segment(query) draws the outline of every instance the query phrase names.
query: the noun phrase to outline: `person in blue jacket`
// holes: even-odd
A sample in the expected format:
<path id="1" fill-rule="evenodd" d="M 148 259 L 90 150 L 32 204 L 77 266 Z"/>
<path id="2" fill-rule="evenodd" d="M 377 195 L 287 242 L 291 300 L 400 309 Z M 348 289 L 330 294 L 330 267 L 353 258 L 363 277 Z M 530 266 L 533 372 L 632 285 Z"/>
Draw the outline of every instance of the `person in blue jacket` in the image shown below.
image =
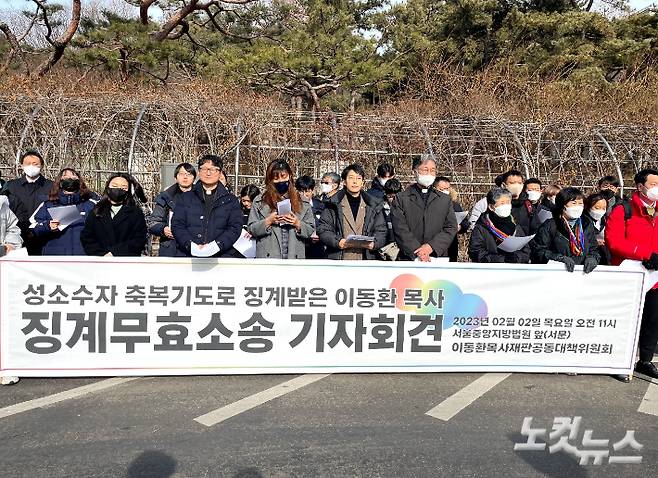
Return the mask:
<path id="1" fill-rule="evenodd" d="M 97 194 L 89 190 L 80 174 L 73 168 L 64 168 L 59 173 L 50 191 L 47 201 L 41 203 L 37 208 L 30 221 L 30 226 L 35 237 L 41 237 L 43 244 L 42 255 L 64 255 L 69 256 L 86 255 L 80 240 L 80 236 L 85 224 L 86 219 L 93 209 L 100 198 Z M 72 224 L 62 228 L 59 221 L 52 219 L 51 209 L 64 206 L 76 206 L 79 216 Z"/>
<path id="2" fill-rule="evenodd" d="M 172 231 L 178 247 L 177 256 L 193 256 L 192 242 L 197 245 L 202 254 L 204 248 L 218 246 L 219 250 L 211 257 L 237 257 L 238 253 L 232 246 L 240 236 L 243 223 L 242 211 L 238 199 L 225 188 L 220 179 L 223 168 L 221 157 L 212 155 L 205 155 L 200 160 L 198 164 L 199 181 L 193 186 L 192 190 L 178 195 L 172 219 Z"/>

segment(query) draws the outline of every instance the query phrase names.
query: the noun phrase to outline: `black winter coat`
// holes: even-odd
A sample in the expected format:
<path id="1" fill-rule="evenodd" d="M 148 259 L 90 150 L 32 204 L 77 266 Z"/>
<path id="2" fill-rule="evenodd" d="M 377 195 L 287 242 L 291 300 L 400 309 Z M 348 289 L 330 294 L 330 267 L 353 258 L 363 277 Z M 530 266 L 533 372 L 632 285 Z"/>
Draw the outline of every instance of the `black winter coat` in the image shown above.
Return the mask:
<path id="1" fill-rule="evenodd" d="M 326 246 L 327 256 L 330 259 L 340 260 L 343 256 L 343 252 L 337 244 L 344 238 L 343 225 L 343 214 L 341 202 L 346 194 L 345 190 L 341 190 L 325 203 L 325 208 L 321 216 L 317 231 L 322 243 Z M 365 250 L 365 257 L 369 260 L 377 259 L 376 251 L 386 245 L 387 227 L 383 211 L 383 203 L 363 191 L 360 195 L 365 203 L 366 208 L 362 235 L 375 237 L 373 250 Z"/>
<path id="2" fill-rule="evenodd" d="M 523 229 L 524 233 L 523 235 L 531 235 L 536 233 L 539 228 L 540 224 L 538 213 L 541 205 L 537 204 L 533 205 L 527 198 L 524 193 L 518 200 L 512 200 L 512 215 L 519 226 Z"/>
<path id="3" fill-rule="evenodd" d="M 457 233 L 458 227 L 451 200 L 449 196 L 439 192 L 433 187 L 429 187 L 427 200 L 425 203 L 419 185 L 415 184 L 397 194 L 393 202 L 391 211 L 393 228 L 396 240 L 400 250 L 399 260 L 415 260 L 414 251 L 427 242 L 433 249 L 432 257 L 444 257 L 448 255 L 448 250 Z"/>
<path id="4" fill-rule="evenodd" d="M 587 217 L 583 216 L 582 220 L 584 236 L 584 253 L 579 256 L 573 256 L 570 249 L 569 240 L 569 234 L 562 219 L 557 222 L 554 218 L 546 221 L 541 225 L 531 244 L 533 255 L 533 261 L 537 261 L 540 263 L 546 263 L 550 260 L 558 260 L 563 256 L 572 258 L 577 265 L 582 265 L 587 257 L 591 257 L 595 259 L 598 265 L 601 259 L 598 250 L 598 244 L 596 238 L 597 233 L 591 222 Z"/>
<path id="5" fill-rule="evenodd" d="M 29 182 L 24 174 L 23 176 L 9 181 L 3 186 L 2 193 L 8 197 L 10 208 L 18 218 L 18 222 L 25 245 L 30 255 L 41 255 L 42 248 L 44 244 L 44 239 L 35 237 L 30 229 L 30 218 L 41 203 L 47 201 L 49 193 L 53 185 L 52 181 L 41 176 L 34 182 Z"/>
<path id="6" fill-rule="evenodd" d="M 448 251 L 448 255 L 450 262 L 457 262 L 459 253 L 459 241 L 456 235 L 450 246 Z M 463 234 L 467 232 L 470 224 L 469 221 L 469 216 L 467 215 L 461 222 L 458 226 L 458 230 L 457 234 Z M 453 201 L 453 208 L 455 213 L 460 212 L 464 212 L 462 206 L 457 202 Z"/>
<path id="7" fill-rule="evenodd" d="M 156 198 L 154 204 L 153 211 L 146 217 L 148 232 L 153 235 L 159 237 L 159 256 L 170 257 L 175 257 L 177 254 L 177 247 L 175 239 L 170 239 L 164 235 L 164 231 L 165 227 L 170 227 L 170 216 L 173 212 L 176 198 L 181 192 L 178 184 L 174 184 L 159 194 Z"/>
<path id="8" fill-rule="evenodd" d="M 369 195 L 378 200 L 383 201 L 385 198 L 385 192 L 384 188 L 378 178 L 379 177 L 375 177 L 372 182 L 370 188 L 366 191 Z"/>
<path id="9" fill-rule="evenodd" d="M 94 256 L 103 256 L 110 252 L 115 256 L 140 256 L 145 246 L 147 235 L 147 229 L 144 214 L 138 206 L 129 204 L 123 206 L 113 219 L 109 208 L 102 214 L 98 216 L 92 211 L 87 217 L 84 228 L 79 239 L 87 255 Z"/>
<path id="10" fill-rule="evenodd" d="M 178 195 L 172 219 L 172 232 L 177 243 L 178 247 L 177 255 L 191 257 L 191 243 L 202 244 L 207 244 L 215 241 L 221 250 L 215 257 L 236 257 L 237 253 L 232 246 L 241 235 L 243 220 L 242 211 L 238 199 L 225 188 L 220 182 L 217 186 L 209 214 L 206 214 L 206 205 L 204 199 L 204 189 L 201 183 L 197 182 L 190 191 Z"/>
<path id="11" fill-rule="evenodd" d="M 469 256 L 473 262 L 480 263 L 528 263 L 530 256 L 530 245 L 526 245 L 521 249 L 517 251 L 509 253 L 498 249 L 498 244 L 494 236 L 485 224 L 485 219 L 489 216 L 489 211 L 480 216 L 472 232 L 468 250 Z M 514 235 L 520 237 L 526 235 L 523 229 L 517 224 Z"/>

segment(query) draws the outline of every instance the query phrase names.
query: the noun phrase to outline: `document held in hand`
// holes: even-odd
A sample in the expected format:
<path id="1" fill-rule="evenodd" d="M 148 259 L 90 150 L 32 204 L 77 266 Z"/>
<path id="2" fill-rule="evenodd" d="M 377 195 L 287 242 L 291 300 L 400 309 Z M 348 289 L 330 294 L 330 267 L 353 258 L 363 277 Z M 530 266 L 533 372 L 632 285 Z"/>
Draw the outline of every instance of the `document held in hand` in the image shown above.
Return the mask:
<path id="1" fill-rule="evenodd" d="M 519 250 L 526 246 L 536 235 L 532 235 L 530 236 L 523 236 L 519 237 L 515 236 L 510 236 L 505 239 L 502 243 L 498 245 L 498 248 L 506 252 L 514 252 Z"/>
<path id="2" fill-rule="evenodd" d="M 346 247 L 351 248 L 367 248 L 370 243 L 374 242 L 374 237 L 362 235 L 350 234 L 346 239 Z"/>
<path id="3" fill-rule="evenodd" d="M 212 241 L 204 246 L 203 248 L 200 248 L 199 245 L 193 242 L 191 244 L 191 255 L 195 257 L 211 257 L 218 253 L 220 249 L 216 242 Z"/>
<path id="4" fill-rule="evenodd" d="M 61 231 L 70 225 L 78 221 L 83 217 L 78 209 L 76 205 L 69 205 L 67 206 L 60 206 L 56 207 L 48 208 L 48 211 L 51 216 L 53 221 L 59 221 L 58 229 Z"/>
<path id="5" fill-rule="evenodd" d="M 246 230 L 243 230 L 240 237 L 238 239 L 233 245 L 234 248 L 244 256 L 247 258 L 255 258 L 256 254 L 256 242 Z"/>
<path id="6" fill-rule="evenodd" d="M 284 216 L 292 212 L 291 204 L 289 199 L 284 200 L 277 203 L 277 207 L 278 215 L 283 216 Z"/>

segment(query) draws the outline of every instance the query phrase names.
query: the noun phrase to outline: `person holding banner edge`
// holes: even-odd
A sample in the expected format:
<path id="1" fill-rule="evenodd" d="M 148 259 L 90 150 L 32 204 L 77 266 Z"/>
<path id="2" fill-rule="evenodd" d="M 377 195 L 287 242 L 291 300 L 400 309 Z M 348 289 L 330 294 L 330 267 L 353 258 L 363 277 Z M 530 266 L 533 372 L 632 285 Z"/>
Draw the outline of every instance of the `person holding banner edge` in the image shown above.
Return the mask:
<path id="1" fill-rule="evenodd" d="M 612 265 L 618 265 L 626 259 L 641 261 L 648 270 L 658 270 L 658 224 L 656 224 L 656 203 L 658 199 L 658 169 L 643 169 L 636 174 L 634 178 L 636 189 L 629 202 L 616 204 L 610 213 L 605 230 L 605 240 L 610 252 Z M 658 370 L 652 361 L 658 340 L 658 282 L 646 293 L 639 338 L 639 358 L 634 370 L 651 378 L 658 378 Z"/>
<path id="2" fill-rule="evenodd" d="M 553 218 L 546 221 L 541 225 L 531 245 L 536 260 L 541 263 L 546 263 L 550 260 L 564 263 L 567 272 L 573 272 L 576 265 L 583 265 L 585 274 L 592 272 L 600 262 L 596 232 L 590 220 L 582 215 L 584 208 L 584 196 L 578 188 L 568 187 L 561 190 L 556 196 Z"/>

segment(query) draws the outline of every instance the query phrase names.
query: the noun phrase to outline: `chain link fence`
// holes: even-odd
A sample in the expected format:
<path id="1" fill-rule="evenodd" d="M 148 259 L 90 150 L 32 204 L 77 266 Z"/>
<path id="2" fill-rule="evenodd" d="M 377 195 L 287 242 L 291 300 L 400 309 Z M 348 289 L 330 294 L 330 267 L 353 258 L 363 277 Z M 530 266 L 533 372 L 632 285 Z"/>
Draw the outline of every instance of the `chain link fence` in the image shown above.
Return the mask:
<path id="1" fill-rule="evenodd" d="M 275 108 L 239 107 L 198 99 L 151 101 L 147 103 L 114 97 L 75 99 L 55 95 L 47 98 L 0 98 L 0 170 L 4 179 L 20 173 L 17 161 L 21 151 L 32 148 L 40 149 L 46 160 L 46 175 L 53 176 L 65 165 L 80 170 L 91 187 L 100 191 L 110 171 L 129 171 L 137 177 L 150 197 L 154 197 L 165 185 L 160 174 L 162 163 L 196 162 L 200 155 L 208 153 L 223 155 L 230 186 L 235 192 L 248 183 L 261 185 L 268 162 L 283 156 L 291 161 L 298 175 L 307 174 L 317 179 L 325 172 L 342 170 L 345 165 L 356 162 L 363 165 L 368 175 L 374 177 L 377 165 L 383 161 L 393 164 L 402 182 L 411 180 L 411 160 L 421 154 L 431 154 L 437 158 L 440 172 L 451 178 L 466 209 L 489 190 L 496 175 L 511 168 L 519 169 L 528 177 L 538 177 L 545 183 L 572 185 L 589 190 L 601 176 L 611 174 L 618 177 L 626 187 L 632 186 L 632 177 L 638 169 L 654 163 L 658 136 L 655 127 L 638 125 L 587 125 L 576 123 L 529 123 L 477 118 L 425 118 L 403 113 L 342 114 L 293 112 Z"/>

